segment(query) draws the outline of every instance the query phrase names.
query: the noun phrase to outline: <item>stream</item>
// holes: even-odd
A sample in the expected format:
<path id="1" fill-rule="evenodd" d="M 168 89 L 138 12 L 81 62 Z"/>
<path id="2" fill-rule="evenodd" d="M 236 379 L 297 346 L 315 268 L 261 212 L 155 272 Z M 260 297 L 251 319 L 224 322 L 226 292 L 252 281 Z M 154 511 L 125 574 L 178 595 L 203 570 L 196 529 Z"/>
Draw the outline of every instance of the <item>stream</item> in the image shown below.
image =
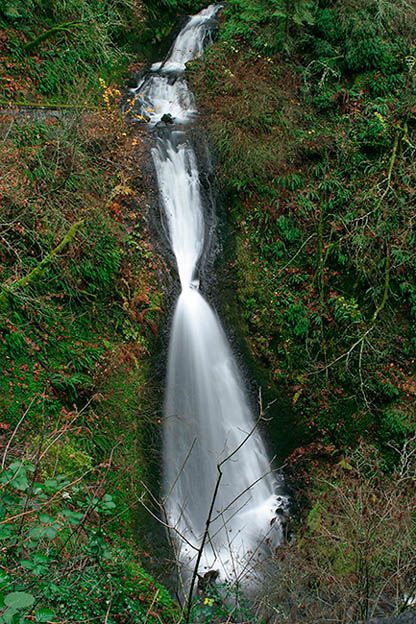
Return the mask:
<path id="1" fill-rule="evenodd" d="M 242 376 L 218 315 L 204 296 L 200 270 L 208 249 L 209 229 L 206 201 L 202 194 L 198 160 L 191 141 L 191 125 L 197 114 L 194 98 L 185 78 L 186 62 L 201 56 L 212 38 L 221 6 L 211 5 L 187 21 L 178 35 L 166 59 L 154 65 L 134 91 L 138 119 L 146 120 L 154 136 L 152 154 L 160 198 L 164 232 L 175 257 L 181 291 L 174 311 L 169 344 L 164 407 L 162 500 L 165 516 L 181 577 L 187 583 L 197 571 L 200 577 L 213 572 L 223 580 L 248 583 L 256 581 L 258 565 L 282 540 L 282 524 L 280 518 L 286 513 L 287 499 L 284 494 L 282 476 L 273 470 L 258 424 L 258 418 L 252 412 Z"/>

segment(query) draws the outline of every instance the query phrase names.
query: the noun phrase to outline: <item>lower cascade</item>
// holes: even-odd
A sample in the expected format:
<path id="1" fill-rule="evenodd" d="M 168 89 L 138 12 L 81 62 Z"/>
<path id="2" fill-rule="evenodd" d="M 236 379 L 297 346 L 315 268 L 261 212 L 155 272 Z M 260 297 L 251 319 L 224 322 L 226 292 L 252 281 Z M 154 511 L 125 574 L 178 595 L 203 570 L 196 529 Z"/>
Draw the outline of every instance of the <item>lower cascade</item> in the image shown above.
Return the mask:
<path id="1" fill-rule="evenodd" d="M 250 582 L 254 577 L 254 567 L 282 538 L 281 513 L 288 503 L 282 492 L 282 478 L 272 470 L 266 449 L 246 395 L 241 375 L 218 316 L 200 292 L 198 268 L 206 248 L 207 231 L 197 161 L 186 126 L 195 114 L 194 100 L 184 77 L 186 62 L 201 55 L 215 27 L 215 19 L 221 7 L 213 4 L 188 20 L 176 39 L 166 60 L 154 66 L 134 92 L 141 118 L 146 117 L 155 132 L 155 145 L 152 152 L 168 238 L 175 257 L 182 290 L 174 312 L 169 348 L 166 392 L 164 408 L 163 500 L 166 517 L 182 576 L 189 580 L 195 571 L 201 576 L 214 569 L 223 580 Z M 160 124 L 166 117 L 170 123 Z"/>

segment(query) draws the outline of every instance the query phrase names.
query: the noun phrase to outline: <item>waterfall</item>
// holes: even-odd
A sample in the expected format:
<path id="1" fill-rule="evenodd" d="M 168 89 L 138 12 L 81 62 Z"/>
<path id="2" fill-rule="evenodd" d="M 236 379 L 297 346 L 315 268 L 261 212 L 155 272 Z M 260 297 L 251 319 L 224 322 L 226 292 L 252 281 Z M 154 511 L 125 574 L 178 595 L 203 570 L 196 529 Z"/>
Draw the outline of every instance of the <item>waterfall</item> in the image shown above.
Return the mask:
<path id="1" fill-rule="evenodd" d="M 198 571 L 201 576 L 209 570 L 217 570 L 222 579 L 235 580 L 248 579 L 253 576 L 254 564 L 264 556 L 265 551 L 279 544 L 283 533 L 278 513 L 287 502 L 281 491 L 281 477 L 272 471 L 266 450 L 246 395 L 242 378 L 219 318 L 199 290 L 198 266 L 205 252 L 206 227 L 197 160 L 186 125 L 196 114 L 194 99 L 185 80 L 186 62 L 201 55 L 210 38 L 220 6 L 212 5 L 189 19 L 177 37 L 166 60 L 154 66 L 134 92 L 141 118 L 145 116 L 153 128 L 156 140 L 152 152 L 167 236 L 175 257 L 181 288 L 173 318 L 169 348 L 164 414 L 163 495 L 165 513 L 182 571 L 190 577 L 204 534 L 211 504 L 213 508 Z M 159 124 L 164 115 L 170 115 L 168 124 Z"/>

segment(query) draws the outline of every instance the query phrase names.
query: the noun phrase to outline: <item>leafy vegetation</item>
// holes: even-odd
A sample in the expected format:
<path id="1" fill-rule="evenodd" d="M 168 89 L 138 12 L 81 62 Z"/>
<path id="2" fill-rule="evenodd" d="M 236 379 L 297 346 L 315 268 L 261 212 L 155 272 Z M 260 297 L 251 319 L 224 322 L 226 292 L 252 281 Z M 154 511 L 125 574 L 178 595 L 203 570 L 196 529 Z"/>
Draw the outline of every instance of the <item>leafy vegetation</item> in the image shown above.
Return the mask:
<path id="1" fill-rule="evenodd" d="M 293 418 L 309 431 L 312 442 L 293 451 L 286 470 L 298 489 L 291 502 L 300 511 L 292 523 L 292 541 L 279 549 L 255 617 L 277 622 L 357 621 L 404 610 L 413 591 L 410 569 L 414 567 L 414 465 L 415 413 L 414 206 L 416 127 L 414 100 L 416 89 L 415 47 L 416 13 L 412 5 L 396 0 L 366 3 L 362 0 L 332 1 L 231 0 L 225 8 L 219 42 L 190 67 L 191 83 L 208 122 L 226 198 L 229 220 L 236 236 L 230 271 L 236 277 L 237 303 L 243 314 L 243 330 L 253 355 L 268 373 L 267 383 L 291 397 Z"/>
<path id="2" fill-rule="evenodd" d="M 96 480 L 95 485 L 89 485 L 86 476 L 91 469 L 76 479 L 55 472 L 52 477 L 42 476 L 44 464 L 15 459 L 4 469 L 0 484 L 0 539 L 2 546 L 0 558 L 1 571 L 0 582 L 0 621 L 4 624 L 27 621 L 28 617 L 34 622 L 77 622 L 95 620 L 111 622 L 159 622 L 162 616 L 164 622 L 174 622 L 176 608 L 166 590 L 149 577 L 133 558 L 134 549 L 129 541 L 117 538 L 117 515 L 122 511 L 111 495 L 103 491 L 103 484 L 108 481 L 105 466 L 94 469 Z"/>
<path id="3" fill-rule="evenodd" d="M 144 557 L 137 539 L 137 514 L 143 489 L 141 485 L 152 452 L 145 450 L 144 429 L 157 427 L 157 411 L 150 397 L 157 394 L 149 380 L 149 356 L 163 299 L 154 273 L 158 265 L 148 240 L 145 211 L 138 212 L 138 197 L 144 182 L 138 164 L 143 146 L 139 135 L 127 135 L 125 123 L 112 105 L 119 93 L 103 85 L 100 111 L 21 117 L 11 113 L 2 116 L 3 156 L 1 231 L 0 349 L 2 373 L 0 382 L 2 473 L 0 484 L 0 565 L 3 572 L 0 609 L 2 622 L 25 621 L 28 614 L 37 621 L 87 621 L 98 618 L 110 622 L 148 622 L 173 619 L 176 608 L 166 591 L 145 573 L 140 563 Z"/>
<path id="4" fill-rule="evenodd" d="M 387 442 L 400 443 L 415 430 L 413 389 L 415 372 L 413 289 L 414 261 L 413 193 L 416 120 L 414 106 L 416 78 L 413 42 L 416 29 L 416 13 L 410 5 L 398 1 L 374 2 L 259 2 L 252 0 L 234 0 L 226 6 L 220 41 L 192 66 L 192 83 L 209 118 L 211 135 L 219 154 L 220 173 L 227 192 L 232 222 L 237 230 L 236 267 L 239 301 L 244 311 L 245 329 L 253 354 L 269 368 L 271 383 L 283 385 L 291 396 L 294 410 L 315 436 L 340 448 L 349 447 L 370 434 L 388 462 L 395 458 Z"/>
<path id="5" fill-rule="evenodd" d="M 119 111 L 120 90 L 107 84 L 125 72 L 131 49 L 124 21 L 140 10 L 127 3 L 16 2 L 1 6 L 2 45 L 5 52 L 4 98 L 13 105 L 30 98 L 30 103 L 58 104 L 58 110 L 24 112 L 4 109 L 1 116 L 2 162 L 0 228 L 0 408 L 0 426 L 2 474 L 0 482 L 0 618 L 1 622 L 40 621 L 73 622 L 86 621 L 133 622 L 174 621 L 177 608 L 167 593 L 142 569 L 148 556 L 138 539 L 137 519 L 143 480 L 153 453 L 143 435 L 150 427 L 158 431 L 157 392 L 149 376 L 149 358 L 164 300 L 155 273 L 161 264 L 149 242 L 142 154 L 144 147 L 140 133 L 130 133 Z"/>
<path id="6" fill-rule="evenodd" d="M 0 28 L 4 28 L 1 44 L 5 56 L 1 84 L 1 99 L 3 103 L 20 101 L 32 104 L 40 102 L 76 105 L 95 104 L 99 93 L 98 77 L 108 81 L 119 78 L 126 70 L 129 58 L 128 38 L 140 24 L 141 16 L 140 8 L 129 2 L 95 2 L 61 1 L 52 3 L 41 0 L 27 0 L 23 2 L 7 0 L 0 10 Z"/>
<path id="7" fill-rule="evenodd" d="M 100 95 L 100 78 L 107 83 L 119 83 L 127 73 L 128 67 L 135 70 L 147 62 L 155 44 L 159 45 L 169 34 L 177 20 L 177 16 L 196 11 L 205 3 L 196 1 L 163 0 L 148 2 L 132 0 L 58 0 L 52 3 L 45 0 L 3 0 L 0 9 L 0 49 L 2 53 L 2 71 L 0 77 L 0 104 L 43 104 L 68 107 L 95 106 Z"/>

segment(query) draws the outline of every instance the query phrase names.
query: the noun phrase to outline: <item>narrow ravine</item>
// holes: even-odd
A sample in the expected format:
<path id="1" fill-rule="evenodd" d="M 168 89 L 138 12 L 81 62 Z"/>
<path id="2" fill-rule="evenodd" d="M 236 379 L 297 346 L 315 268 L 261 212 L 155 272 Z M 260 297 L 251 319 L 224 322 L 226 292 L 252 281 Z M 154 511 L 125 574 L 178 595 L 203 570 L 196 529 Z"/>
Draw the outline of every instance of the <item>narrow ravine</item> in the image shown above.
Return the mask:
<path id="1" fill-rule="evenodd" d="M 280 544 L 282 533 L 279 511 L 287 505 L 282 489 L 281 476 L 273 472 L 261 434 L 247 398 L 242 377 L 217 314 L 201 293 L 199 269 L 206 253 L 207 225 L 196 154 L 192 146 L 189 123 L 196 114 L 194 99 L 185 80 L 186 62 L 201 55 L 212 34 L 220 7 L 214 4 L 188 20 L 176 39 L 166 60 L 153 66 L 134 92 L 140 116 L 147 119 L 155 138 L 152 154 L 163 211 L 166 234 L 175 257 L 181 288 L 173 318 L 169 348 L 164 412 L 163 501 L 167 521 L 183 578 L 190 579 L 197 565 L 199 576 L 216 569 L 221 579 L 250 582 L 256 575 L 254 569 L 270 548 Z"/>

